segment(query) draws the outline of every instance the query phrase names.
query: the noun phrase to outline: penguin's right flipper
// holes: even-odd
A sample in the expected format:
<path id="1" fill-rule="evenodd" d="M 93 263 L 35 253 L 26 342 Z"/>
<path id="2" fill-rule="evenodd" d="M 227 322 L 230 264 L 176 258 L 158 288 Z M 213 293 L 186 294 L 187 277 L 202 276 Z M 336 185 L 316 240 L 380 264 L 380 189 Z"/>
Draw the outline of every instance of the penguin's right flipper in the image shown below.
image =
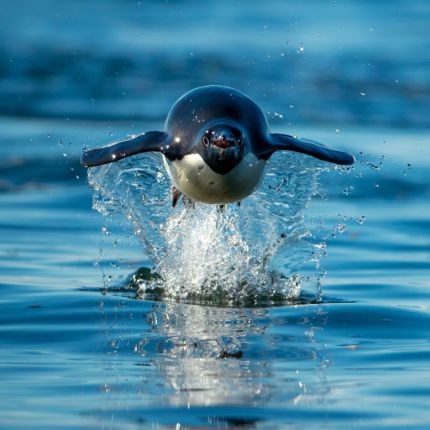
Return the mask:
<path id="1" fill-rule="evenodd" d="M 301 138 L 283 134 L 275 133 L 270 135 L 269 145 L 263 148 L 262 155 L 269 156 L 274 152 L 278 150 L 287 150 L 304 154 L 309 155 L 323 161 L 325 161 L 341 165 L 351 165 L 355 162 L 354 156 L 346 152 L 329 148 L 319 143 L 309 139 Z"/>
<path id="2" fill-rule="evenodd" d="M 126 140 L 119 141 L 104 147 L 84 150 L 81 159 L 81 164 L 86 167 L 91 167 L 114 162 L 127 157 L 140 153 L 153 151 L 162 153 L 169 157 L 174 157 L 174 146 L 171 137 L 167 133 L 160 131 L 150 131 Z"/>

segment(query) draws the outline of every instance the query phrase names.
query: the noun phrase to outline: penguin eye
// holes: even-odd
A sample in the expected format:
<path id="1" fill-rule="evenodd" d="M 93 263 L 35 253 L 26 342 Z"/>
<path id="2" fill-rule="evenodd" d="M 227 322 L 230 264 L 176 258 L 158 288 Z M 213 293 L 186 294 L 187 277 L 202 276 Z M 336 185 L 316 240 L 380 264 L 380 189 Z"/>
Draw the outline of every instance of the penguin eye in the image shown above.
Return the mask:
<path id="1" fill-rule="evenodd" d="M 210 142 L 208 138 L 205 136 L 203 136 L 202 141 L 202 142 L 205 147 L 209 147 Z"/>

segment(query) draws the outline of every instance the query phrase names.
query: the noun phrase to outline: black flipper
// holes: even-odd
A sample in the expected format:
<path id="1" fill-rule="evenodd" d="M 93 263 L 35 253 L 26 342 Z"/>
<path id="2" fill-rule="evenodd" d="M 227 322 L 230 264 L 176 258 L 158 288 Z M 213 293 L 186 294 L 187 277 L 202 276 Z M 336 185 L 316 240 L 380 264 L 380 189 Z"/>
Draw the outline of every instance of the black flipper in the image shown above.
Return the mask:
<path id="1" fill-rule="evenodd" d="M 165 153 L 167 156 L 171 155 L 172 157 L 175 149 L 171 138 L 167 133 L 160 131 L 150 131 L 126 140 L 116 142 L 107 146 L 99 148 L 85 150 L 81 158 L 81 164 L 87 167 L 91 167 L 114 162 L 129 156 L 144 152 L 148 152 L 152 151 Z"/>
<path id="2" fill-rule="evenodd" d="M 323 161 L 325 161 L 342 165 L 350 165 L 354 163 L 355 159 L 351 154 L 342 151 L 330 149 L 317 142 L 303 138 L 298 138 L 287 135 L 274 133 L 270 135 L 270 145 L 267 149 L 266 154 L 260 154 L 263 155 L 269 156 L 274 152 L 278 150 L 288 150 L 301 153 L 312 156 Z"/>

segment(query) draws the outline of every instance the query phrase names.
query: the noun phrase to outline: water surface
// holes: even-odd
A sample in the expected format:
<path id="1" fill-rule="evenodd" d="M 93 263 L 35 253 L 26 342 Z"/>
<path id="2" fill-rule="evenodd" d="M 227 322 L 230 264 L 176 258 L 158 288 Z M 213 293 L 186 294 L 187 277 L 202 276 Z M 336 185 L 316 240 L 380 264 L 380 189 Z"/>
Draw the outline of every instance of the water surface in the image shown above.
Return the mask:
<path id="1" fill-rule="evenodd" d="M 2 291 L 0 323 L 1 429 L 89 428 L 312 428 L 427 429 L 429 424 L 430 316 L 429 307 L 430 239 L 428 167 L 429 159 L 428 107 L 430 103 L 428 21 L 430 10 L 426 2 L 294 2 L 182 2 L 48 1 L 3 3 L 0 30 L 0 95 L 0 283 Z M 273 267 L 288 276 L 298 273 L 304 277 L 293 294 L 255 300 L 167 296 L 158 290 L 145 293 L 135 278 L 148 282 L 153 261 L 133 223 L 120 208 L 105 216 L 92 209 L 93 194 L 78 160 L 82 146 L 93 146 L 142 130 L 161 128 L 165 114 L 176 98 L 194 86 L 209 83 L 229 84 L 251 95 L 266 111 L 272 130 L 300 134 L 355 153 L 357 161 L 353 172 L 324 171 L 317 174 L 317 193 L 308 185 L 315 171 L 298 177 L 296 195 L 307 197 L 296 213 L 292 203 L 273 228 L 275 232 L 289 225 L 312 234 L 284 247 Z M 234 217 L 241 209 L 249 218 L 259 203 L 272 210 L 280 195 L 271 181 L 283 181 L 283 157 L 274 159 L 271 173 L 260 192 L 268 192 L 226 213 Z M 256 237 L 252 255 L 258 255 L 270 229 L 263 229 Z M 169 285 L 188 291 L 196 286 L 171 279 Z M 147 209 L 150 217 L 157 213 L 130 197 L 137 211 Z M 221 276 L 231 294 L 236 284 Z M 170 264 L 168 274 L 175 274 L 174 263 Z"/>

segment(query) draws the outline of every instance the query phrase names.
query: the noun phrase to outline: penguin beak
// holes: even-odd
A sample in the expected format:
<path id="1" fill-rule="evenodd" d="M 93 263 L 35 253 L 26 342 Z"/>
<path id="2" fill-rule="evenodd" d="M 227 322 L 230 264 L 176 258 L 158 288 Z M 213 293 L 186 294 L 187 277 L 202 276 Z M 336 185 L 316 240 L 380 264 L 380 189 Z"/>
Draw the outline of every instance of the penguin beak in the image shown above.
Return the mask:
<path id="1" fill-rule="evenodd" d="M 228 158 L 235 158 L 239 157 L 241 153 L 243 148 L 243 143 L 241 138 L 239 141 L 222 137 L 218 139 L 211 142 L 211 148 L 217 151 L 218 155 L 218 159 L 221 160 Z"/>
<path id="2" fill-rule="evenodd" d="M 212 145 L 216 147 L 216 148 L 225 149 L 231 147 L 236 146 L 236 141 L 232 139 L 226 138 L 225 136 L 221 136 L 217 139 L 212 141 Z"/>

